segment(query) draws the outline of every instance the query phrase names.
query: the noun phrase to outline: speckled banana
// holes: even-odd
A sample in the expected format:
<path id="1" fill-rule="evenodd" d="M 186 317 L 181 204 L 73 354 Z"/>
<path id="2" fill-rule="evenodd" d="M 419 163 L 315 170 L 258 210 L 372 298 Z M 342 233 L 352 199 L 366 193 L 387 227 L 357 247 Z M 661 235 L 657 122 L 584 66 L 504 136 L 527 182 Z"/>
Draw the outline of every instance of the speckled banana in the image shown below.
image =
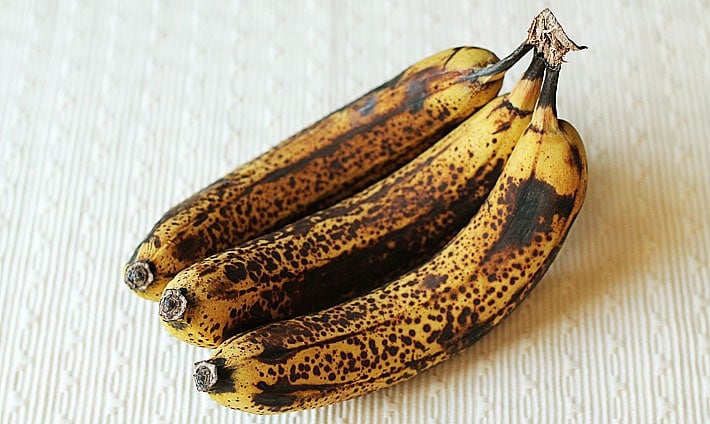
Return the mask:
<path id="1" fill-rule="evenodd" d="M 412 161 L 384 179 L 331 207 L 320 211 L 281 229 L 199 262 L 183 270 L 166 287 L 159 306 L 161 321 L 170 332 L 181 340 L 203 347 L 215 347 L 230 336 L 262 324 L 324 309 L 366 292 L 428 259 L 471 219 L 495 183 L 515 144 L 529 123 L 540 92 L 544 68 L 543 56 L 535 56 L 530 66 L 510 94 L 497 97 Z"/>
<path id="2" fill-rule="evenodd" d="M 317 407 L 352 398 L 406 380 L 439 363 L 472 344 L 514 310 L 543 276 L 560 249 L 585 197 L 587 174 L 585 150 L 578 134 L 570 124 L 557 119 L 554 105 L 558 70 L 547 70 L 540 98 L 529 126 L 517 144 L 494 188 L 476 215 L 453 239 L 428 262 L 370 293 L 321 312 L 266 325 L 228 340 L 215 351 L 211 359 L 195 364 L 194 381 L 198 390 L 207 391 L 214 400 L 229 407 L 256 413 L 274 413 Z"/>
<path id="3" fill-rule="evenodd" d="M 405 164 L 498 94 L 506 70 L 530 47 L 524 46 L 500 62 L 492 52 L 480 48 L 466 47 L 445 50 L 415 64 L 393 79 L 296 134 L 252 161 L 239 167 L 168 211 L 155 225 L 143 242 L 138 246 L 124 269 L 124 281 L 138 296 L 158 301 L 166 284 L 180 271 L 198 260 L 235 246 L 336 202 L 360 190 Z"/>

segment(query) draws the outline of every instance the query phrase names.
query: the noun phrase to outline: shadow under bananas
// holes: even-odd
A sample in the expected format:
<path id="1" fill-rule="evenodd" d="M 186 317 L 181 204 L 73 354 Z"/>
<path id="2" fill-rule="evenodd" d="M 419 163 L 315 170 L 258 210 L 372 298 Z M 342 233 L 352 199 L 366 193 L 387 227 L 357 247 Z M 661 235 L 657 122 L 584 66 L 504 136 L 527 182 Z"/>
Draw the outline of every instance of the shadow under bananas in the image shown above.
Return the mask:
<path id="1" fill-rule="evenodd" d="M 543 337 L 562 327 L 590 326 L 590 322 L 600 322 L 603 318 L 600 313 L 617 315 L 615 309 L 627 308 L 632 298 L 642 296 L 650 290 L 667 287 L 674 283 L 664 276 L 664 271 L 677 265 L 680 252 L 689 250 L 685 247 L 692 235 L 693 225 L 677 226 L 672 222 L 680 217 L 689 222 L 703 222 L 703 210 L 690 211 L 683 199 L 683 183 L 664 176 L 663 170 L 671 168 L 672 164 L 657 164 L 631 168 L 625 158 L 626 152 L 608 152 L 601 158 L 597 158 L 590 164 L 589 192 L 584 206 L 565 244 L 547 274 L 525 302 L 500 327 L 507 325 L 514 328 L 510 335 L 513 343 L 517 337 Z M 602 329 L 618 331 L 618 325 Z"/>
<path id="2" fill-rule="evenodd" d="M 677 229 L 670 228 L 657 211 L 663 211 L 666 217 L 687 215 L 683 202 L 674 197 L 678 194 L 681 183 L 666 180 L 659 167 L 631 169 L 621 152 L 607 152 L 590 159 L 588 193 L 582 210 L 557 258 L 546 275 L 519 308 L 473 346 L 434 368 L 395 386 L 349 402 L 388 404 L 386 410 L 402 419 L 427 404 L 430 418 L 476 415 L 480 419 L 502 406 L 494 404 L 508 397 L 498 390 L 521 392 L 523 388 L 509 387 L 509 375 L 497 375 L 496 368 L 510 366 L 508 373 L 529 372 L 532 378 L 526 378 L 530 386 L 540 383 L 547 371 L 537 369 L 540 355 L 564 355 L 565 343 L 592 345 L 595 341 L 581 340 L 578 328 L 605 319 L 601 314 L 611 309 L 624 307 L 630 297 L 644 291 L 650 279 L 659 284 L 669 284 L 660 277 L 659 269 L 672 265 L 680 243 L 686 242 L 690 229 L 678 235 Z M 456 408 L 446 399 L 452 396 L 478 398 Z M 659 180 L 669 184 L 662 190 L 658 189 Z M 564 338 L 568 332 L 577 332 L 572 338 Z M 546 342 L 549 337 L 566 339 Z M 491 403 L 486 408 L 484 399 L 490 399 Z M 528 359 L 533 359 L 533 363 L 523 363 Z M 555 375 L 565 375 L 563 369 Z M 536 390 L 547 390 L 538 386 Z"/>

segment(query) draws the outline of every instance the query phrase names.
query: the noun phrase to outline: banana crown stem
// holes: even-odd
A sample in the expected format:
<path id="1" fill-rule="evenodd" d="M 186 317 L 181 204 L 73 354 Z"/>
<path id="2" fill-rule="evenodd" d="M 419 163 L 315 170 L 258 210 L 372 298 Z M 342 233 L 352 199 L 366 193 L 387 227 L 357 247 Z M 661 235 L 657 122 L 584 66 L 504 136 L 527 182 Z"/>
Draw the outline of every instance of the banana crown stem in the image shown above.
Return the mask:
<path id="1" fill-rule="evenodd" d="M 570 39 L 549 8 L 545 8 L 532 21 L 526 40 L 510 54 L 497 62 L 478 71 L 467 77 L 473 79 L 480 79 L 483 83 L 499 79 L 529 51 L 534 48 L 536 52 L 543 56 L 548 67 L 559 68 L 567 52 L 586 49 L 586 46 L 580 46 Z"/>
<path id="2" fill-rule="evenodd" d="M 140 291 L 145 291 L 147 287 L 152 284 L 154 277 L 149 264 L 144 261 L 137 261 L 127 265 L 124 275 L 124 282 L 130 289 Z"/>
<path id="3" fill-rule="evenodd" d="M 543 54 L 549 67 L 554 68 L 558 68 L 564 60 L 565 54 L 571 50 L 575 51 L 588 48 L 587 47 L 578 45 L 569 38 L 560 24 L 549 8 L 546 8 L 534 18 L 528 31 L 528 36 L 525 43 L 535 47 L 537 51 Z"/>

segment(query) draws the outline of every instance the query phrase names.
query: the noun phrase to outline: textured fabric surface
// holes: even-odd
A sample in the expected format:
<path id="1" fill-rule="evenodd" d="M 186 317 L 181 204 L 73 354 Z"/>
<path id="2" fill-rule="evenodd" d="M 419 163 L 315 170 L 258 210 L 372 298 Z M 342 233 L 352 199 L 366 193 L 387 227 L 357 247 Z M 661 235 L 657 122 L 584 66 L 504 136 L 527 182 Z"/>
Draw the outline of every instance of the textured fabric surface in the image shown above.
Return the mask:
<path id="1" fill-rule="evenodd" d="M 17 1 L 0 1 L 0 421 L 10 423 L 65 422 L 326 422 L 330 423 L 597 422 L 710 422 L 710 213 L 710 130 L 707 92 L 710 87 L 710 3 L 703 1 L 500 2 L 476 0 L 444 1 L 108 1 Z M 135 297 L 122 283 L 121 267 L 158 217 L 173 204 L 323 115 L 391 77 L 411 63 L 438 50 L 464 44 L 484 45 L 503 57 L 523 40 L 532 16 L 549 5 L 573 39 L 590 49 L 569 54 L 560 79 L 559 116 L 574 123 L 586 142 L 590 165 L 589 191 L 585 206 L 556 262 L 539 286 L 514 314 L 472 348 L 412 380 L 371 395 L 318 410 L 272 417 L 257 417 L 225 409 L 192 388 L 192 362 L 209 357 L 209 351 L 185 345 L 169 336 L 158 323 L 156 305 Z M 527 62 L 510 71 L 503 89 L 510 89 Z"/>

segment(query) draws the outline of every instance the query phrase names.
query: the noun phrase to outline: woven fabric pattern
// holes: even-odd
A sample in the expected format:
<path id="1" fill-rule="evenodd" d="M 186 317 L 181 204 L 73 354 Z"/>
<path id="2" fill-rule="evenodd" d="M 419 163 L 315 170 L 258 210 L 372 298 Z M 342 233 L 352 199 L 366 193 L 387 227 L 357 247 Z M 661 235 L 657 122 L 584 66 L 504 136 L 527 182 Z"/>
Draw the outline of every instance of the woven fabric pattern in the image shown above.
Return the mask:
<path id="1" fill-rule="evenodd" d="M 325 1 L 56 1 L 0 0 L 0 395 L 0 423 L 78 422 L 389 423 L 570 422 L 710 422 L 710 171 L 710 104 L 703 90 L 710 89 L 710 3 L 706 1 L 644 1 L 550 2 L 461 0 Z M 318 118 L 398 73 L 406 66 L 439 50 L 465 44 L 487 47 L 502 57 L 523 41 L 531 18 L 549 5 L 572 38 L 590 49 L 568 55 L 560 78 L 559 115 L 574 124 L 586 142 L 590 166 L 589 191 L 585 206 L 556 262 L 538 287 L 513 315 L 473 347 L 440 366 L 396 387 L 326 408 L 272 417 L 259 417 L 225 409 L 192 388 L 192 363 L 211 353 L 176 341 L 159 326 L 156 304 L 135 297 L 121 282 L 121 267 L 158 217 L 175 203 Z M 509 73 L 503 89 L 510 89 L 527 64 L 526 59 Z"/>

